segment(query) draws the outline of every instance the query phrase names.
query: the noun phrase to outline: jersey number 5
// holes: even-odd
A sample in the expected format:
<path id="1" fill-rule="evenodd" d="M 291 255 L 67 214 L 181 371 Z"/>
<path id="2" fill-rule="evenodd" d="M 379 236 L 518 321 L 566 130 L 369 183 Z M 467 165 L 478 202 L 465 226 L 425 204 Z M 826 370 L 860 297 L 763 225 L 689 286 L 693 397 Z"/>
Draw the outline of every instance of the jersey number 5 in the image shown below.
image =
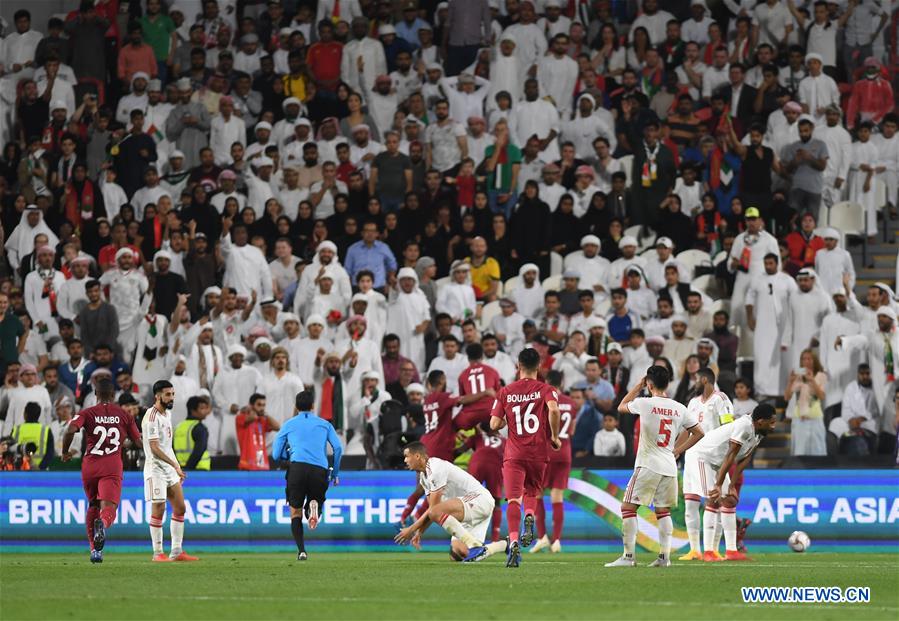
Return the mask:
<path id="1" fill-rule="evenodd" d="M 528 402 L 522 421 L 521 405 L 517 405 L 512 408 L 513 413 L 515 417 L 517 435 L 530 434 L 536 433 L 539 428 L 539 419 L 537 415 L 533 413 L 535 402 Z"/>
<path id="2" fill-rule="evenodd" d="M 112 454 L 118 451 L 120 443 L 120 432 L 118 428 L 109 428 L 98 426 L 93 429 L 93 434 L 101 436 L 89 453 L 96 455 L 107 455 Z M 104 448 L 105 443 L 109 440 L 108 446 Z"/>
<path id="3" fill-rule="evenodd" d="M 657 445 L 658 447 L 667 447 L 671 438 L 671 430 L 670 428 L 673 421 L 669 418 L 660 418 Z"/>

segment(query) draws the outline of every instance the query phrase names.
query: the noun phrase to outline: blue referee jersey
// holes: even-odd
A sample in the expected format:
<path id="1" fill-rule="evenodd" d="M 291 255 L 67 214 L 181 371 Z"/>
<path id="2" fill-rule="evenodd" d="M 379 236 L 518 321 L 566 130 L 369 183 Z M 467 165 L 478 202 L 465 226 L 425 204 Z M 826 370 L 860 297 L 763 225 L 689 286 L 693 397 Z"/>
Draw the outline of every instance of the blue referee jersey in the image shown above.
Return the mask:
<path id="1" fill-rule="evenodd" d="M 300 412 L 282 426 L 275 439 L 272 453 L 274 459 L 305 463 L 317 466 L 327 470 L 329 466 L 328 462 L 327 445 L 330 444 L 334 455 L 332 476 L 337 477 L 342 453 L 342 444 L 333 427 L 329 422 L 320 418 L 311 412 Z"/>

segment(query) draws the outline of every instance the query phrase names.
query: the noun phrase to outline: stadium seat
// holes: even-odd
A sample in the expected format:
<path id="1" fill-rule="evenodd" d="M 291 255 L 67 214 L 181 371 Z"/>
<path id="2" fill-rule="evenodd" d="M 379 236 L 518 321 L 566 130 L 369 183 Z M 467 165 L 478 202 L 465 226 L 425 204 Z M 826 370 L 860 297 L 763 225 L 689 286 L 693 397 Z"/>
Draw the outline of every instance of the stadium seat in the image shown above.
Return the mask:
<path id="1" fill-rule="evenodd" d="M 717 300 L 714 300 L 709 309 L 709 311 L 713 314 L 719 311 L 729 312 L 729 300 L 721 299 Z"/>
<path id="2" fill-rule="evenodd" d="M 548 291 L 552 290 L 559 291 L 562 287 L 562 280 L 561 275 L 553 275 L 543 280 L 542 284 L 544 291 Z"/>
<path id="3" fill-rule="evenodd" d="M 494 301 L 487 304 L 482 308 L 479 324 L 479 330 L 483 332 L 489 329 L 490 324 L 493 317 L 498 316 L 501 312 L 501 308 L 498 301 Z"/>
<path id="4" fill-rule="evenodd" d="M 553 276 L 561 274 L 563 271 L 563 257 L 558 253 L 553 250 L 550 254 L 550 272 L 549 276 Z"/>
<path id="5" fill-rule="evenodd" d="M 515 276 L 505 281 L 503 288 L 506 296 L 510 294 L 521 284 L 521 279 L 519 276 Z"/>
<path id="6" fill-rule="evenodd" d="M 709 274 L 705 274 L 692 280 L 690 285 L 692 290 L 711 296 L 710 289 L 712 288 L 714 276 Z"/>
<path id="7" fill-rule="evenodd" d="M 846 238 L 849 236 L 861 237 L 863 242 L 863 264 L 867 266 L 867 247 L 866 224 L 866 215 L 864 207 L 858 204 L 847 201 L 843 201 L 832 206 L 830 212 L 830 227 L 834 228 L 841 232 L 842 236 L 841 245 L 846 248 Z"/>
<path id="8" fill-rule="evenodd" d="M 634 225 L 624 230 L 624 236 L 632 236 L 638 240 L 638 252 L 654 247 L 657 237 L 657 233 L 647 228 L 645 229 L 646 235 L 642 237 L 641 236 L 642 225 Z"/>
<path id="9" fill-rule="evenodd" d="M 628 187 L 630 187 L 632 178 L 632 171 L 634 155 L 625 155 L 618 159 L 622 170 L 625 174 L 627 179 L 626 183 Z"/>
<path id="10" fill-rule="evenodd" d="M 695 268 L 700 265 L 708 265 L 712 264 L 710 254 L 704 251 L 696 249 L 692 249 L 688 250 L 685 250 L 676 255 L 676 259 L 686 268 L 692 277 L 695 272 Z"/>

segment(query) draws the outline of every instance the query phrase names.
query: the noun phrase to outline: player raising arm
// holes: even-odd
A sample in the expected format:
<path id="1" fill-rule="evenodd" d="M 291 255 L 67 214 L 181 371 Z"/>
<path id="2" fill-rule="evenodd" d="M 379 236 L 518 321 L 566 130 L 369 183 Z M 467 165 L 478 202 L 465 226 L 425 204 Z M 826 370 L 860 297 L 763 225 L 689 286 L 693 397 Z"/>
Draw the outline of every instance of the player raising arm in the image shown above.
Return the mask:
<path id="1" fill-rule="evenodd" d="M 557 390 L 537 379 L 540 362 L 539 353 L 532 348 L 525 348 L 518 357 L 520 379 L 499 390 L 491 415 L 490 426 L 495 432 L 508 425 L 508 439 L 503 461 L 503 479 L 508 500 L 507 519 L 510 543 L 507 555 L 507 567 L 518 567 L 521 559 L 520 548 L 529 546 L 534 539 L 536 504 L 542 501 L 543 484 L 549 457 L 549 450 L 559 450 L 561 443 L 559 436 L 560 424 L 559 396 Z M 524 532 L 519 542 L 521 524 L 522 502 L 524 503 Z"/>
<path id="2" fill-rule="evenodd" d="M 775 408 L 768 404 L 759 404 L 750 416 L 739 417 L 734 423 L 713 430 L 691 449 L 687 451 L 683 492 L 696 494 L 708 498 L 710 505 L 719 506 L 725 539 L 725 560 L 749 560 L 745 554 L 737 550 L 737 531 L 735 507 L 738 503 L 738 491 L 731 483 L 729 471 L 735 463 L 734 478 L 739 477 L 750 461 L 753 453 L 764 437 L 775 428 L 776 422 Z M 688 470 L 699 475 L 687 477 Z"/>
<path id="3" fill-rule="evenodd" d="M 197 557 L 186 554 L 182 548 L 185 506 L 182 482 L 186 476 L 181 469 L 172 447 L 172 428 L 170 411 L 174 404 L 175 392 L 173 385 L 168 380 L 160 380 L 153 385 L 154 403 L 146 412 L 142 421 L 143 445 L 145 456 L 144 472 L 145 490 L 145 500 L 151 503 L 150 529 L 154 562 L 183 561 L 198 561 Z M 162 525 L 166 509 L 166 499 L 171 503 L 173 512 L 170 523 L 171 553 L 168 557 L 163 553 L 163 534 Z"/>
<path id="4" fill-rule="evenodd" d="M 135 443 L 140 442 L 140 435 L 133 417 L 114 403 L 115 386 L 108 378 L 97 381 L 96 392 L 99 404 L 82 410 L 70 423 L 63 437 L 61 461 L 68 461 L 71 457 L 70 448 L 74 437 L 78 430 L 83 430 L 87 442 L 82 465 L 82 478 L 84 490 L 89 504 L 86 516 L 86 525 L 91 552 L 90 559 L 92 563 L 101 563 L 103 559 L 102 551 L 106 540 L 106 529 L 113 524 L 120 501 L 123 472 L 121 452 L 125 435 Z"/>
<path id="5" fill-rule="evenodd" d="M 404 460 L 408 468 L 418 473 L 419 483 L 428 495 L 429 509 L 414 524 L 400 530 L 394 540 L 399 544 L 410 542 L 419 549 L 421 534 L 435 521 L 452 537 L 450 554 L 454 560 L 479 561 L 506 548 L 506 541 L 494 542 L 484 547 L 484 542 L 494 509 L 494 500 L 490 492 L 468 473 L 448 461 L 435 457 L 429 457 L 427 447 L 422 442 L 412 442 L 404 448 Z"/>
<path id="6" fill-rule="evenodd" d="M 673 525 L 669 508 L 677 506 L 678 492 L 676 459 L 681 453 L 694 445 L 704 435 L 697 419 L 681 404 L 664 396 L 670 380 L 669 372 L 665 367 L 654 365 L 648 369 L 646 375 L 623 399 L 618 408 L 620 413 L 629 413 L 640 416 L 640 436 L 634 471 L 627 487 L 621 507 L 624 556 L 604 566 L 609 567 L 636 566 L 634 553 L 638 527 L 636 510 L 638 506 L 654 506 L 658 525 L 660 548 L 659 557 L 649 565 L 655 567 L 670 567 L 669 551 Z M 636 398 L 645 387 L 651 393 L 650 398 Z M 689 432 L 678 438 L 683 428 Z"/>

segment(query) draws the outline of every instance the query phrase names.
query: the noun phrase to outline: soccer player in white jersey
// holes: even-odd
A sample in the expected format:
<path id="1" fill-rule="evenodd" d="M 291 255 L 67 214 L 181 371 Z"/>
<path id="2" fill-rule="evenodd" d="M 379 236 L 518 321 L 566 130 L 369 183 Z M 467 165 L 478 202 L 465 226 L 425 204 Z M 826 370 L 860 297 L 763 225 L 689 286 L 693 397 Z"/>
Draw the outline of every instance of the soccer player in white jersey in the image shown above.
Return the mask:
<path id="1" fill-rule="evenodd" d="M 142 433 L 145 458 L 144 470 L 145 500 L 151 503 L 150 529 L 154 562 L 185 561 L 198 561 L 197 557 L 186 554 L 182 547 L 184 528 L 185 501 L 181 483 L 186 477 L 178 462 L 172 446 L 173 436 L 171 420 L 171 409 L 174 403 L 175 391 L 170 381 L 160 380 L 153 385 L 154 403 L 146 412 L 142 421 Z M 163 523 L 167 500 L 171 503 L 173 511 L 170 524 L 171 552 L 167 557 L 163 551 Z"/>
<path id="2" fill-rule="evenodd" d="M 404 448 L 404 460 L 408 468 L 418 473 L 419 482 L 427 495 L 429 506 L 428 511 L 413 524 L 400 530 L 394 539 L 399 545 L 409 542 L 416 548 L 420 547 L 420 537 L 432 522 L 436 522 L 452 537 L 450 554 L 453 561 L 479 561 L 496 553 L 505 551 L 508 542 L 500 541 L 484 545 L 494 508 L 494 499 L 490 492 L 468 473 L 451 463 L 442 459 L 428 456 L 427 449 L 421 442 L 412 442 Z"/>
<path id="3" fill-rule="evenodd" d="M 651 567 L 668 567 L 671 563 L 669 557 L 673 525 L 669 509 L 678 505 L 678 491 L 676 458 L 702 438 L 703 432 L 696 418 L 681 404 L 664 396 L 671 378 L 666 367 L 652 365 L 637 385 L 628 392 L 619 405 L 619 412 L 640 415 L 640 435 L 634 471 L 627 487 L 621 509 L 624 555 L 604 566 L 609 567 L 632 567 L 636 565 L 634 552 L 638 527 L 636 510 L 638 506 L 653 505 L 658 525 L 660 551 L 657 559 L 651 563 Z M 652 395 L 648 398 L 637 398 L 644 388 Z M 687 432 L 680 438 L 682 429 Z"/>
<path id="4" fill-rule="evenodd" d="M 716 389 L 716 376 L 710 368 L 702 368 L 697 373 L 697 387 L 699 394 L 688 403 L 687 410 L 696 417 L 705 435 L 724 425 L 732 423 L 734 419 L 734 408 L 728 397 Z M 686 466 L 684 474 L 685 488 L 684 498 L 685 502 L 685 519 L 690 545 L 690 552 L 678 559 L 682 561 L 700 560 L 704 558 L 700 545 L 700 514 L 699 510 L 701 499 L 699 495 L 686 492 L 686 481 L 691 477 L 699 477 L 694 464 Z M 708 522 L 703 528 L 712 528 L 713 534 L 721 518 L 716 508 L 707 508 L 702 518 Z M 713 537 L 711 544 L 705 543 L 706 556 L 721 558 L 716 549 L 717 537 Z M 687 469 L 693 467 L 692 471 Z"/>
<path id="5" fill-rule="evenodd" d="M 685 462 L 684 491 L 685 497 L 689 494 L 707 498 L 707 507 L 719 507 L 725 540 L 725 560 L 749 560 L 745 554 L 737 550 L 736 506 L 738 502 L 738 490 L 730 484 L 729 470 L 735 465 L 734 478 L 738 477 L 749 463 L 753 452 L 767 433 L 773 430 L 776 423 L 775 410 L 769 403 L 756 406 L 751 416 L 742 416 L 731 424 L 720 427 L 710 432 L 691 449 L 686 452 Z M 708 556 L 714 529 L 704 528 L 706 551 L 702 560 L 716 561 L 720 559 Z"/>

